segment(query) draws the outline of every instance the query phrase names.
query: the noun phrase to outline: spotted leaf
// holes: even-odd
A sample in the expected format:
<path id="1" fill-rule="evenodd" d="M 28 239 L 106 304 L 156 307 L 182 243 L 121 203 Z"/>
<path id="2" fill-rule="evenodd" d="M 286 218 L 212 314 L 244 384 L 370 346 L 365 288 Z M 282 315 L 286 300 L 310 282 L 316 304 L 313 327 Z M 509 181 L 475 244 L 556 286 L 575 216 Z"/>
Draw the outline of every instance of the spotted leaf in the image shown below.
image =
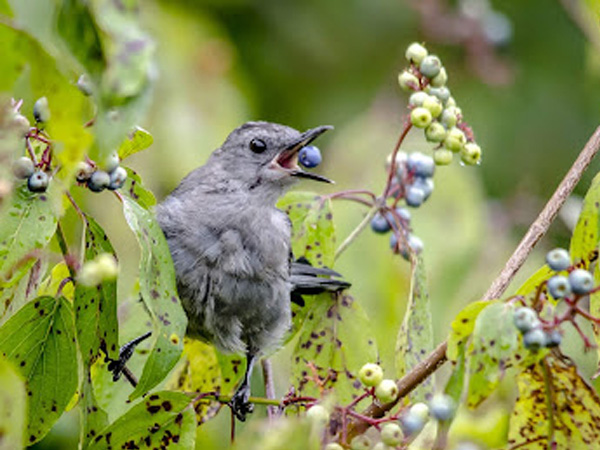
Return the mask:
<path id="1" fill-rule="evenodd" d="M 594 178 L 584 198 L 583 207 L 571 239 L 569 251 L 573 262 L 585 268 L 589 268 L 591 263 L 598 258 L 598 251 L 599 231 L 600 223 L 599 219 L 600 207 L 600 174 Z"/>

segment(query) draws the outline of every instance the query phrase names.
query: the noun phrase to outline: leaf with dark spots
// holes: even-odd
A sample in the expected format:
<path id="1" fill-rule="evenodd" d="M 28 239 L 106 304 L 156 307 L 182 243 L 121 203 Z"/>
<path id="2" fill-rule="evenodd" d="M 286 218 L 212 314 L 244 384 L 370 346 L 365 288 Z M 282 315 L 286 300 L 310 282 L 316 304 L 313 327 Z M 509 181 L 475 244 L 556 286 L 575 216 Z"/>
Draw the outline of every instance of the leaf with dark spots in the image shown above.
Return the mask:
<path id="1" fill-rule="evenodd" d="M 110 445 L 114 448 L 163 448 L 187 450 L 195 447 L 196 423 L 193 405 L 190 398 L 182 393 L 167 391 L 161 391 L 135 405 L 131 409 L 102 431 L 88 448 L 88 450 L 101 450 L 106 449 L 106 436 L 110 435 Z M 169 404 L 171 408 L 164 408 L 165 403 Z"/>
<path id="2" fill-rule="evenodd" d="M 569 251 L 573 263 L 578 264 L 583 268 L 588 269 L 595 258 L 597 258 L 597 250 L 600 237 L 599 229 L 600 227 L 600 222 L 599 218 L 600 210 L 597 205 L 600 198 L 600 174 L 597 174 L 593 180 L 583 200 L 583 206 L 577 223 L 572 235 Z"/>

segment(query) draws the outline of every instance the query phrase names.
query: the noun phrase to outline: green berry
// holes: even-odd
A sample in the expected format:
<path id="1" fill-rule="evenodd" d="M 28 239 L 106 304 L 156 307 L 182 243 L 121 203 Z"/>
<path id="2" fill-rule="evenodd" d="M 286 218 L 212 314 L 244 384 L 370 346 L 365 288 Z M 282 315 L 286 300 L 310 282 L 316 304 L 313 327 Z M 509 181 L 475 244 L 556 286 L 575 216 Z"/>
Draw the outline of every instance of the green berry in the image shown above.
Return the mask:
<path id="1" fill-rule="evenodd" d="M 549 279 L 547 283 L 547 287 L 550 294 L 556 299 L 560 299 L 569 296 L 571 292 L 571 286 L 567 277 L 558 275 Z"/>
<path id="2" fill-rule="evenodd" d="M 435 143 L 443 142 L 445 138 L 447 133 L 445 127 L 441 123 L 437 122 L 432 122 L 425 130 L 425 136 L 428 142 L 433 142 L 437 142 Z"/>
<path id="3" fill-rule="evenodd" d="M 464 145 L 460 150 L 461 154 L 461 159 L 465 164 L 470 165 L 477 165 L 481 160 L 481 150 L 480 146 L 473 142 L 469 142 Z"/>
<path id="4" fill-rule="evenodd" d="M 560 248 L 556 248 L 547 253 L 546 258 L 546 262 L 551 269 L 555 271 L 562 271 L 568 269 L 571 265 L 571 259 L 568 251 L 564 249 Z"/>
<path id="5" fill-rule="evenodd" d="M 381 430 L 381 439 L 384 444 L 394 447 L 400 445 L 404 437 L 402 430 L 398 424 L 394 423 L 386 423 Z"/>
<path id="6" fill-rule="evenodd" d="M 98 170 L 91 175 L 89 181 L 88 179 L 87 185 L 90 190 L 94 192 L 101 192 L 109 186 L 110 182 L 110 177 L 108 173 L 104 171 Z"/>
<path id="7" fill-rule="evenodd" d="M 24 137 L 28 134 L 30 129 L 30 125 L 29 121 L 26 117 L 22 115 L 17 113 L 14 117 L 12 123 L 13 127 L 15 128 L 16 132 L 20 137 Z"/>
<path id="8" fill-rule="evenodd" d="M 82 74 L 79 78 L 77 82 L 77 86 L 80 91 L 86 96 L 91 96 L 93 92 L 93 86 L 91 82 L 88 77 L 84 74 Z"/>
<path id="9" fill-rule="evenodd" d="M 13 162 L 12 169 L 13 173 L 17 178 L 22 179 L 27 179 L 31 177 L 35 171 L 35 167 L 33 161 L 28 157 L 21 157 Z"/>
<path id="10" fill-rule="evenodd" d="M 378 365 L 373 363 L 366 363 L 360 370 L 358 376 L 362 384 L 369 387 L 376 386 L 382 381 L 383 377 L 383 372 L 382 368 Z"/>
<path id="11" fill-rule="evenodd" d="M 99 165 L 101 169 L 102 169 L 109 173 L 113 172 L 119 165 L 120 159 L 116 151 L 107 156 L 104 160 L 103 163 Z"/>
<path id="12" fill-rule="evenodd" d="M 434 87 L 440 87 L 445 86 L 448 80 L 448 76 L 446 71 L 444 67 L 442 67 L 437 75 L 431 79 L 430 84 Z"/>
<path id="13" fill-rule="evenodd" d="M 418 128 L 426 128 L 432 121 L 432 113 L 427 109 L 423 107 L 415 107 L 411 112 L 411 121 L 414 126 Z"/>
<path id="14" fill-rule="evenodd" d="M 570 273 L 568 278 L 571 289 L 573 293 L 580 295 L 584 295 L 589 293 L 594 287 L 594 282 L 592 274 L 588 271 L 583 269 L 576 269 Z"/>
<path id="15" fill-rule="evenodd" d="M 411 94 L 411 95 L 409 99 L 409 105 L 416 107 L 418 106 L 422 106 L 424 101 L 429 97 L 429 94 L 423 91 L 418 91 Z"/>
<path id="16" fill-rule="evenodd" d="M 449 420 L 453 418 L 455 410 L 455 404 L 453 399 L 449 396 L 444 394 L 440 394 L 433 397 L 430 402 L 429 407 L 431 415 L 434 419 L 444 422 Z"/>
<path id="17" fill-rule="evenodd" d="M 424 58 L 428 55 L 427 49 L 422 45 L 418 43 L 414 42 L 415 43 L 410 44 L 407 49 L 405 55 L 408 61 L 416 64 L 420 64 Z"/>
<path id="18" fill-rule="evenodd" d="M 412 405 L 409 411 L 410 414 L 420 418 L 423 421 L 427 421 L 429 418 L 429 408 L 426 403 L 419 402 Z"/>
<path id="19" fill-rule="evenodd" d="M 447 87 L 443 86 L 444 87 L 430 87 L 427 92 L 430 95 L 437 97 L 444 105 L 448 106 L 450 106 L 446 104 L 451 97 L 450 91 Z"/>
<path id="20" fill-rule="evenodd" d="M 436 97 L 431 95 L 427 95 L 429 96 L 423 102 L 422 106 L 430 111 L 433 118 L 439 117 L 443 110 L 442 102 Z"/>
<path id="21" fill-rule="evenodd" d="M 446 137 L 444 141 L 444 147 L 454 152 L 459 152 L 463 147 L 466 143 L 466 137 L 463 131 L 455 127 L 449 130 Z"/>
<path id="22" fill-rule="evenodd" d="M 97 265 L 96 269 L 98 272 L 99 277 L 103 280 L 112 280 L 116 278 L 118 274 L 118 267 L 117 262 L 114 256 L 108 253 L 102 253 L 95 258 L 96 265 Z"/>
<path id="23" fill-rule="evenodd" d="M 447 106 L 442 112 L 440 116 L 440 121 L 446 128 L 450 129 L 456 126 L 458 122 L 458 109 L 454 106 Z"/>
<path id="24" fill-rule="evenodd" d="M 535 328 L 539 327 L 541 323 L 536 312 L 532 308 L 526 307 L 521 307 L 516 309 L 513 315 L 513 320 L 516 327 L 521 333 L 525 333 Z"/>
<path id="25" fill-rule="evenodd" d="M 453 156 L 453 152 L 450 150 L 443 148 L 439 148 L 441 149 L 436 149 L 433 154 L 434 162 L 435 160 L 436 165 L 448 165 L 452 162 Z"/>
<path id="26" fill-rule="evenodd" d="M 51 116 L 47 98 L 45 97 L 40 97 L 35 103 L 33 108 L 33 112 L 34 118 L 37 123 L 45 123 L 49 121 Z"/>
<path id="27" fill-rule="evenodd" d="M 546 335 L 544 331 L 540 328 L 535 328 L 523 334 L 523 343 L 526 348 L 532 351 L 537 351 L 546 344 Z"/>
<path id="28" fill-rule="evenodd" d="M 442 66 L 440 59 L 435 55 L 428 55 L 422 60 L 419 66 L 419 70 L 421 74 L 430 79 L 434 78 L 441 72 Z"/>
<path id="29" fill-rule="evenodd" d="M 40 170 L 37 170 L 29 177 L 27 183 L 28 189 L 32 192 L 40 193 L 46 191 L 49 184 L 49 176 L 44 172 Z"/>
<path id="30" fill-rule="evenodd" d="M 418 78 L 413 74 L 405 70 L 400 74 L 398 79 L 400 87 L 405 91 L 413 91 L 418 90 L 420 86 Z"/>
<path id="31" fill-rule="evenodd" d="M 363 434 L 364 435 L 359 435 L 354 437 L 351 442 L 350 445 L 351 450 L 369 450 L 371 446 L 371 439 L 367 436 Z"/>
<path id="32" fill-rule="evenodd" d="M 344 449 L 340 444 L 333 442 L 327 444 L 324 450 L 344 450 Z"/>
<path id="33" fill-rule="evenodd" d="M 389 446 L 382 442 L 379 442 L 374 445 L 371 450 L 393 450 L 396 448 L 394 447 Z"/>
<path id="34" fill-rule="evenodd" d="M 398 393 L 398 388 L 394 380 L 388 379 L 384 379 L 375 387 L 375 395 L 379 401 L 383 404 L 389 403 L 394 401 L 397 397 Z"/>
<path id="35" fill-rule="evenodd" d="M 314 423 L 322 426 L 326 424 L 329 420 L 329 412 L 321 405 L 318 404 L 311 407 L 308 410 L 306 414 L 309 419 Z"/>
<path id="36" fill-rule="evenodd" d="M 451 96 L 446 100 L 445 105 L 447 107 L 456 107 L 456 103 L 455 99 Z"/>

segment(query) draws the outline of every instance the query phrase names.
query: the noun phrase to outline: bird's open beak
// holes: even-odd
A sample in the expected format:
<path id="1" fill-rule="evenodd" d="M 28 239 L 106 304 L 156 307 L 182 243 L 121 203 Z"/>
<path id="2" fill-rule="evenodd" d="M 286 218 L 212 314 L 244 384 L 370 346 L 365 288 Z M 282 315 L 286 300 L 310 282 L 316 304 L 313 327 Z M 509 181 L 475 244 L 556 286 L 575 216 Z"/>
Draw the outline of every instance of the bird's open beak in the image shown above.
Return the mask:
<path id="1" fill-rule="evenodd" d="M 334 183 L 333 181 L 320 175 L 303 170 L 298 164 L 298 154 L 301 148 L 309 144 L 324 132 L 334 128 L 331 126 L 320 126 L 303 132 L 300 137 L 279 153 L 273 161 L 273 163 L 290 174 L 290 175 L 295 177 L 312 179 L 318 181 L 330 183 Z"/>

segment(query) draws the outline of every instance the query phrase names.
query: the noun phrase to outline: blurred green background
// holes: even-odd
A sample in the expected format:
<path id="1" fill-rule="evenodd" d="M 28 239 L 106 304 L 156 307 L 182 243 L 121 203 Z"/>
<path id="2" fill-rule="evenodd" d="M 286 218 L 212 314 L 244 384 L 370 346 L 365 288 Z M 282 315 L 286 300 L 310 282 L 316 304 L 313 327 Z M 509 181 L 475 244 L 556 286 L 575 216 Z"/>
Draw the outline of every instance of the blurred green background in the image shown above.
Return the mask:
<path id="1" fill-rule="evenodd" d="M 402 124 L 408 96 L 397 87 L 397 74 L 405 65 L 404 50 L 411 41 L 424 41 L 431 52 L 438 54 L 448 70 L 451 90 L 484 151 L 481 167 L 440 167 L 435 176 L 436 189 L 429 203 L 413 213 L 414 232 L 424 240 L 437 343 L 445 338 L 450 321 L 463 306 L 482 295 L 600 121 L 600 67 L 598 30 L 572 19 L 585 3 L 584 18 L 598 10 L 598 2 L 545 0 L 489 2 L 483 0 L 447 1 L 357 0 L 205 0 L 144 0 L 141 4 L 142 22 L 157 44 L 157 77 L 151 110 L 142 124 L 156 139 L 150 150 L 134 156 L 129 162 L 161 200 L 186 173 L 203 162 L 233 128 L 248 120 L 271 120 L 301 129 L 332 123 L 336 128 L 318 141 L 325 160 L 318 170 L 338 183 L 330 187 L 305 182 L 296 189 L 316 190 L 319 194 L 360 187 L 380 191 L 385 183 L 384 160 L 392 149 Z M 371 317 L 385 370 L 393 377 L 393 351 L 407 296 L 409 264 L 389 252 L 388 239 L 365 231 L 340 259 L 336 268 L 353 282 L 352 292 Z M 122 299 L 129 297 L 137 267 L 138 250 L 115 201 L 81 191 L 79 201 L 96 216 L 113 241 L 126 276 L 119 287 Z M 513 284 L 513 290 L 543 262 L 543 253 L 554 246 L 567 244 L 579 203 L 573 199 Z M 76 414 L 69 413 L 37 448 L 75 448 Z M 199 448 L 227 448 L 228 413 L 199 429 Z M 340 202 L 334 205 L 339 243 L 359 223 L 365 210 L 359 205 Z M 274 355 L 277 395 L 286 393 L 289 351 L 284 350 Z M 589 374 L 595 370 L 596 355 L 582 355 L 580 341 L 571 339 L 569 328 L 565 345 Z M 429 151 L 419 131 L 410 134 L 405 150 Z M 600 164 L 596 161 L 575 191 L 582 196 Z"/>

